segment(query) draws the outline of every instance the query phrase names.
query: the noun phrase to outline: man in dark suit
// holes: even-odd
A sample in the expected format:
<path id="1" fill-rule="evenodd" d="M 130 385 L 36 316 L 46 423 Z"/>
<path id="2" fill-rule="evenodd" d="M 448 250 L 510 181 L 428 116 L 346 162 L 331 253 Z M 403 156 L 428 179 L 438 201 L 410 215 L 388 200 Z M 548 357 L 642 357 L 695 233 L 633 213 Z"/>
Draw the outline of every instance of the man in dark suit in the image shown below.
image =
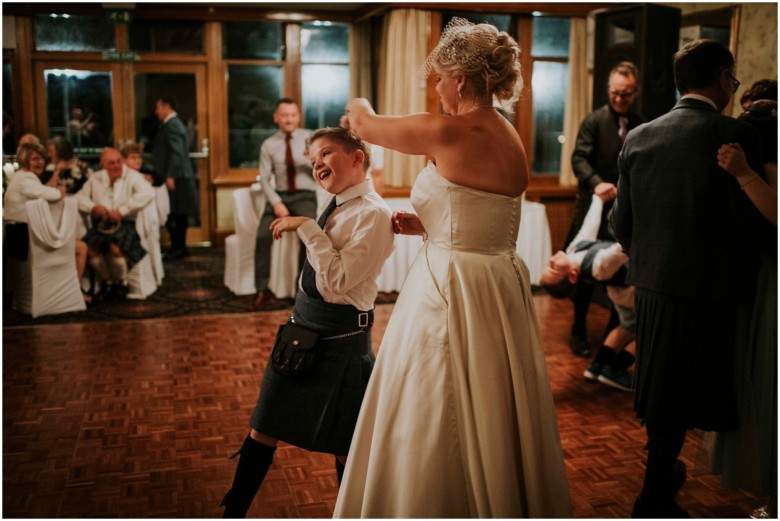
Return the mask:
<path id="1" fill-rule="evenodd" d="M 162 257 L 167 260 L 177 259 L 188 255 L 189 251 L 186 247 L 186 235 L 189 216 L 198 217 L 198 191 L 195 177 L 190 161 L 186 127 L 176 113 L 177 107 L 176 100 L 169 95 L 157 100 L 155 113 L 162 123 L 154 139 L 152 154 L 152 161 L 154 169 L 153 184 L 157 186 L 166 183 L 170 198 L 170 213 L 166 224 L 171 240 L 171 247 Z"/>
<path id="2" fill-rule="evenodd" d="M 736 403 L 732 370 L 737 302 L 744 297 L 746 282 L 755 268 L 753 232 L 762 226 L 761 217 L 732 177 L 717 166 L 717 152 L 722 143 L 740 143 L 754 171 L 761 172 L 758 132 L 745 123 L 720 114 L 739 85 L 733 76 L 734 58 L 725 46 L 712 40 L 698 40 L 685 45 L 674 57 L 675 82 L 682 98 L 670 112 L 630 132 L 618 159 L 620 177 L 611 222 L 616 237 L 629 255 L 627 282 L 636 286 L 637 343 L 635 410 L 648 432 L 648 453 L 644 487 L 634 506 L 633 517 L 690 517 L 673 499 L 682 481 L 674 469 L 688 428 L 721 431 L 737 427 Z"/>
<path id="3" fill-rule="evenodd" d="M 602 240 L 614 240 L 607 230 L 606 219 L 616 195 L 617 171 L 617 159 L 627 132 L 643 122 L 643 118 L 630 109 L 639 94 L 639 71 L 633 63 L 623 61 L 611 70 L 608 81 L 609 103 L 590 113 L 581 124 L 572 156 L 572 168 L 578 180 L 578 190 L 573 220 L 566 240 L 565 249 L 580 229 L 587 213 L 594 193 L 606 200 L 602 216 L 602 222 L 598 238 Z M 587 314 L 594 287 L 592 283 L 579 283 L 573 296 L 575 316 L 570 339 L 570 347 L 576 355 L 586 357 L 591 354 L 587 344 Z M 617 326 L 617 317 L 613 310 L 613 316 L 608 326 L 607 332 Z"/>

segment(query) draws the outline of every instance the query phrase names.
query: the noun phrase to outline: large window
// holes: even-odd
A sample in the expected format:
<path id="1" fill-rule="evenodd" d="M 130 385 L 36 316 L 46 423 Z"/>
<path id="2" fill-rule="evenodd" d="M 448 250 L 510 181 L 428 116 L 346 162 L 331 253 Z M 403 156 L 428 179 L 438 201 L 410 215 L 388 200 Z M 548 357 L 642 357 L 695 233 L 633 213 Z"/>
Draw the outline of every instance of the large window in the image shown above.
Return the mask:
<path id="1" fill-rule="evenodd" d="M 325 22 L 314 22 L 297 25 L 278 22 L 249 23 L 233 22 L 223 25 L 223 55 L 227 69 L 229 168 L 257 168 L 262 141 L 278 130 L 272 119 L 276 101 L 282 97 L 300 98 L 304 128 L 314 129 L 326 126 L 336 126 L 348 100 L 349 84 L 348 24 Z M 285 84 L 285 79 L 301 86 L 299 92 L 291 85 Z"/>
<path id="2" fill-rule="evenodd" d="M 348 45 L 349 25 L 326 22 L 315 22 L 303 25 L 301 33 L 302 63 L 302 91 L 304 111 L 304 124 L 306 128 L 314 129 L 329 126 L 338 126 L 338 120 L 344 112 L 349 92 L 349 60 Z"/>
<path id="3" fill-rule="evenodd" d="M 533 150 L 532 173 L 557 176 L 560 171 L 561 147 L 564 139 L 563 134 L 566 93 L 568 86 L 568 55 L 570 22 L 568 18 L 548 17 L 534 17 L 532 27 L 532 42 L 531 55 L 533 63 L 533 74 L 531 80 L 533 92 Z"/>
<path id="4" fill-rule="evenodd" d="M 35 16 L 35 48 L 40 51 L 98 51 L 111 50 L 115 48 L 115 28 L 105 17 L 93 16 L 83 16 L 64 14 L 53 13 L 45 15 Z"/>

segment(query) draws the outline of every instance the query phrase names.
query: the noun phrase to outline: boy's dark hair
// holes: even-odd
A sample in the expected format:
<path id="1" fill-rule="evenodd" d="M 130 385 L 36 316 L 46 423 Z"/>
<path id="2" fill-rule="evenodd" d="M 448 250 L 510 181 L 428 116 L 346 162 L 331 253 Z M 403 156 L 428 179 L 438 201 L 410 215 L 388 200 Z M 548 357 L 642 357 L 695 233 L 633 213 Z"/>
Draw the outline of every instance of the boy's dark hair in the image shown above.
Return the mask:
<path id="1" fill-rule="evenodd" d="M 757 81 L 743 93 L 740 99 L 740 105 L 744 105 L 747 101 L 769 100 L 778 101 L 778 84 L 777 80 L 765 79 Z"/>
<path id="2" fill-rule="evenodd" d="M 370 154 L 366 143 L 349 130 L 339 127 L 326 127 L 314 131 L 306 141 L 306 152 L 314 141 L 321 138 L 326 138 L 341 144 L 347 152 L 351 153 L 359 150 L 363 152 L 365 159 L 364 158 L 363 168 L 365 172 L 370 166 Z"/>
<path id="3" fill-rule="evenodd" d="M 275 110 L 278 109 L 281 104 L 293 104 L 297 105 L 297 101 L 291 98 L 281 98 L 276 102 L 275 106 Z"/>
<path id="4" fill-rule="evenodd" d="M 570 281 L 569 277 L 564 276 L 561 280 L 555 283 L 542 283 L 541 286 L 551 297 L 558 299 L 562 299 L 569 298 L 574 292 L 576 287 L 575 284 Z"/>
<path id="5" fill-rule="evenodd" d="M 699 39 L 688 43 L 674 55 L 674 76 L 677 89 L 682 96 L 692 89 L 706 88 L 717 84 L 723 71 L 726 70 L 731 71 L 734 66 L 734 58 L 728 48 L 719 42 L 708 39 Z"/>

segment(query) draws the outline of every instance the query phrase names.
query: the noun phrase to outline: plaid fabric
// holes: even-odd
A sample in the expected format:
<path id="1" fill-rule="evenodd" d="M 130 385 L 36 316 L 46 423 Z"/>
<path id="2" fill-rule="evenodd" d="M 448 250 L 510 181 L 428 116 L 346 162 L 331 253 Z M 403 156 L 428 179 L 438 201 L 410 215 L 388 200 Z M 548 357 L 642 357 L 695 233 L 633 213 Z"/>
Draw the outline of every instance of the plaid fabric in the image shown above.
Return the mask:
<path id="1" fill-rule="evenodd" d="M 123 221 L 118 230 L 112 234 L 106 234 L 99 232 L 95 226 L 88 230 L 82 239 L 88 246 L 104 253 L 108 251 L 110 244 L 117 244 L 120 250 L 126 259 L 128 271 L 143 258 L 147 252 L 142 246 L 140 241 L 140 237 L 136 229 L 136 225 L 134 221 Z"/>

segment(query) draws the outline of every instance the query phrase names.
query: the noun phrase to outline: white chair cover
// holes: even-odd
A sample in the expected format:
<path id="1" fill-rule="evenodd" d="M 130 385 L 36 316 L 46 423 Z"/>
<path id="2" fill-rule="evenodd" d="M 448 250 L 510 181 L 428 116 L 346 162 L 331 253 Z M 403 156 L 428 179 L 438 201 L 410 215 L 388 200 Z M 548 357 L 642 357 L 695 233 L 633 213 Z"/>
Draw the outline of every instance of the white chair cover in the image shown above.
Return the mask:
<path id="1" fill-rule="evenodd" d="M 78 214 L 77 202 L 72 198 L 65 199 L 51 204 L 44 200 L 38 199 L 27 202 L 30 247 L 29 258 L 27 264 L 29 268 L 31 287 L 29 303 L 25 301 L 24 292 L 20 292 L 21 299 L 17 300 L 15 294 L 14 307 L 20 311 L 30 313 L 33 318 L 46 315 L 85 310 L 86 306 L 82 296 L 76 271 L 75 248 Z"/>
<path id="2" fill-rule="evenodd" d="M 254 262 L 255 240 L 261 214 L 254 207 L 255 202 L 261 210 L 265 205 L 265 195 L 261 192 L 257 192 L 254 203 L 252 191 L 248 188 L 240 188 L 233 191 L 234 205 L 234 225 L 235 233 L 227 237 L 225 241 L 226 255 L 225 266 L 224 283 L 235 295 L 249 295 L 255 293 L 255 269 Z"/>
<path id="3" fill-rule="evenodd" d="M 266 197 L 262 191 L 256 191 L 249 188 L 240 188 L 233 191 L 234 203 L 234 225 L 236 232 L 225 239 L 226 257 L 224 283 L 235 295 L 247 295 L 256 293 L 255 280 L 255 248 L 257 231 L 261 217 L 266 205 Z M 293 232 L 285 232 L 280 240 L 274 240 L 272 244 L 269 289 L 278 298 L 293 298 L 297 290 L 298 257 L 301 246 L 297 233 Z M 329 194 L 320 188 L 317 192 L 318 209 L 322 209 L 329 199 Z"/>
<path id="4" fill-rule="evenodd" d="M 154 205 L 156 208 L 158 216 L 158 226 L 162 226 L 165 225 L 168 216 L 170 212 L 170 201 L 167 187 L 164 184 L 154 188 L 155 192 L 155 199 Z"/>
<path id="5" fill-rule="evenodd" d="M 148 253 L 128 272 L 128 282 L 129 290 L 127 298 L 143 300 L 155 292 L 162 279 L 163 274 L 159 238 L 159 224 L 156 206 L 153 199 L 149 204 L 140 211 L 136 217 L 136 229 L 140 237 L 141 244 Z M 155 268 L 156 261 L 159 257 L 159 269 Z"/>

